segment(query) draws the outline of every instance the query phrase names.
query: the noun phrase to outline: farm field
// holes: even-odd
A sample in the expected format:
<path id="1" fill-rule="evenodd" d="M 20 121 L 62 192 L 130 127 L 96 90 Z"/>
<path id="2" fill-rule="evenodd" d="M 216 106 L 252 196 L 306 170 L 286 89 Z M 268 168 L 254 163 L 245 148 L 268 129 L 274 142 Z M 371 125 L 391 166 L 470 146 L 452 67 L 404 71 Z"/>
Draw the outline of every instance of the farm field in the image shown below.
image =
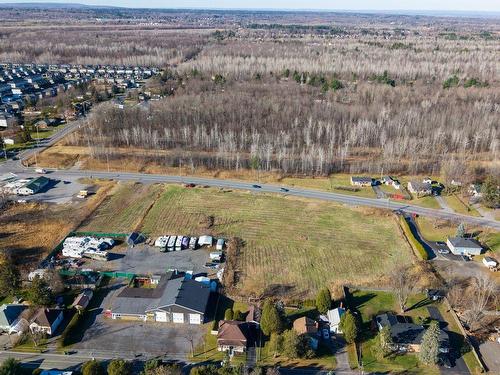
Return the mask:
<path id="1" fill-rule="evenodd" d="M 106 198 L 94 214 L 87 220 L 82 225 L 79 229 L 81 231 L 90 231 L 118 233 L 128 233 L 140 228 L 142 219 L 148 210 L 162 191 L 163 186 L 159 185 L 144 185 L 137 183 L 120 183 L 115 188 Z"/>
<path id="2" fill-rule="evenodd" d="M 354 210 L 335 204 L 270 195 L 254 194 L 247 192 L 232 192 L 198 188 L 188 189 L 176 185 L 168 186 L 152 185 L 148 186 L 122 185 L 102 205 L 91 220 L 84 224 L 80 230 L 97 230 L 101 232 L 121 232 L 139 228 L 148 235 L 175 234 L 198 235 L 207 233 L 228 238 L 235 236 L 242 238 L 245 243 L 238 262 L 242 274 L 237 288 L 242 295 L 258 295 L 271 286 L 281 288 L 290 295 L 303 294 L 313 295 L 316 289 L 325 285 L 334 286 L 347 282 L 359 284 L 367 284 L 381 278 L 398 264 L 409 263 L 411 259 L 410 252 L 398 233 L 395 222 L 391 216 L 377 211 Z M 213 225 L 207 226 L 207 217 L 212 217 Z M 161 194 L 149 211 L 147 207 Z"/>

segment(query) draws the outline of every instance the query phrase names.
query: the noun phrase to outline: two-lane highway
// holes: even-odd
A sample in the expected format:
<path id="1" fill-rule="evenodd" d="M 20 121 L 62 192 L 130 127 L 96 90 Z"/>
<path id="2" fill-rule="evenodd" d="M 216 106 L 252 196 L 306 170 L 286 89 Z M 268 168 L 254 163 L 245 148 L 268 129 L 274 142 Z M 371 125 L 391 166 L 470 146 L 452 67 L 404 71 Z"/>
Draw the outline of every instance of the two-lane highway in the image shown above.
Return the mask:
<path id="1" fill-rule="evenodd" d="M 59 179 L 89 177 L 104 179 L 111 179 L 121 181 L 136 181 L 146 183 L 193 183 L 197 185 L 205 185 L 229 189 L 248 190 L 258 193 L 276 193 L 306 198 L 337 202 L 353 206 L 365 206 L 403 212 L 441 219 L 467 223 L 468 224 L 489 227 L 500 231 L 500 222 L 488 218 L 480 217 L 474 217 L 450 212 L 443 210 L 426 208 L 392 201 L 385 199 L 367 198 L 309 189 L 295 188 L 287 188 L 288 191 L 284 191 L 281 186 L 270 184 L 260 184 L 256 188 L 254 183 L 241 181 L 211 178 L 167 175 L 126 172 L 114 172 L 79 170 L 53 170 L 49 175 Z M 19 170 L 11 172 L 23 172 Z"/>

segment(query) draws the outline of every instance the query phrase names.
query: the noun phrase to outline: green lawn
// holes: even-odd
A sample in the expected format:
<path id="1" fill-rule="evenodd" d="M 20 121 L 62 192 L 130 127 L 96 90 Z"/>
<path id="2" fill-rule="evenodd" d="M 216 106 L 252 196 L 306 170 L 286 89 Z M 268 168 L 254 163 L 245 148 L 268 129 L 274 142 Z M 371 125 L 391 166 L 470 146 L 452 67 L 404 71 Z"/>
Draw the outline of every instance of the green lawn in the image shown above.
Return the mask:
<path id="1" fill-rule="evenodd" d="M 382 372 L 389 371 L 393 373 L 426 374 L 439 374 L 437 367 L 421 365 L 418 360 L 415 354 L 394 355 L 380 360 L 375 357 L 373 349 L 376 342 L 376 333 L 371 331 L 371 323 L 374 316 L 384 312 L 399 312 L 399 307 L 393 294 L 388 292 L 368 291 L 355 291 L 350 300 L 350 305 L 355 307 L 361 314 L 363 325 L 360 342 L 361 347 L 363 370 L 370 372 Z M 421 324 L 428 321 L 429 316 L 426 306 L 412 307 L 414 304 L 425 301 L 425 296 L 421 294 L 416 294 L 409 297 L 408 304 L 410 310 L 404 314 L 410 316 L 416 324 Z M 355 363 L 355 352 L 352 350 L 350 361 Z"/>
<path id="2" fill-rule="evenodd" d="M 451 208 L 456 212 L 462 214 L 473 216 L 481 216 L 477 210 L 471 206 L 465 203 L 463 199 L 462 199 L 456 195 L 446 195 L 448 196 L 443 196 L 443 198 L 446 202 L 450 208 Z"/>
<path id="3" fill-rule="evenodd" d="M 416 198 L 416 197 L 410 201 L 409 200 L 409 204 L 415 205 L 428 208 L 436 209 L 440 209 L 441 207 L 437 201 L 434 196 L 424 196 L 426 197 Z"/>
<path id="4" fill-rule="evenodd" d="M 376 195 L 371 187 L 363 187 L 355 188 L 359 191 L 354 191 L 355 187 L 351 185 L 350 179 L 351 175 L 345 174 L 335 174 L 325 178 L 283 178 L 280 182 L 284 185 L 310 189 L 314 189 L 326 191 L 330 191 L 343 194 L 360 196 L 364 197 L 375 198 Z"/>
<path id="5" fill-rule="evenodd" d="M 39 139 L 43 139 L 51 137 L 54 134 L 66 126 L 66 124 L 62 124 L 57 126 L 46 128 L 48 129 L 40 129 L 38 132 L 35 130 L 31 132 L 31 136 L 34 140 Z"/>
<path id="6" fill-rule="evenodd" d="M 169 186 L 144 218 L 142 231 L 154 237 L 163 234 L 182 233 L 188 235 L 199 235 L 209 233 L 227 238 L 234 236 L 242 238 L 245 244 L 238 261 L 242 272 L 238 287 L 244 294 L 259 294 L 272 284 L 287 286 L 291 293 L 305 293 L 312 296 L 318 288 L 326 285 L 332 286 L 347 282 L 369 283 L 380 278 L 401 263 L 410 264 L 411 251 L 399 235 L 393 216 L 382 214 L 365 214 L 363 210 L 351 209 L 337 204 L 275 195 L 255 194 L 241 191 L 223 192 L 216 189 L 188 189 L 177 186 Z M 206 229 L 206 216 L 214 216 L 214 225 Z M 101 231 L 107 230 L 105 224 Z"/>

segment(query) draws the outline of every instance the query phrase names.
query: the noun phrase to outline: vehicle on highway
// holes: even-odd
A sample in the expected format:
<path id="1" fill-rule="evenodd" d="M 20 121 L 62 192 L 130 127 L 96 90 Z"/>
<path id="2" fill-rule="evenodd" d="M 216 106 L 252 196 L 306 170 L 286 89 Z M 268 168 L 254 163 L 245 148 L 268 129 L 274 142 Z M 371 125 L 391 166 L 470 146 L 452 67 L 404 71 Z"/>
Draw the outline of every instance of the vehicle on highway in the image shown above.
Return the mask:
<path id="1" fill-rule="evenodd" d="M 285 188 L 286 187 L 282 187 L 281 186 L 280 191 L 285 192 L 289 192 L 289 189 Z"/>
<path id="2" fill-rule="evenodd" d="M 260 188 L 261 188 L 261 186 L 256 184 L 253 184 L 252 187 L 257 189 Z"/>

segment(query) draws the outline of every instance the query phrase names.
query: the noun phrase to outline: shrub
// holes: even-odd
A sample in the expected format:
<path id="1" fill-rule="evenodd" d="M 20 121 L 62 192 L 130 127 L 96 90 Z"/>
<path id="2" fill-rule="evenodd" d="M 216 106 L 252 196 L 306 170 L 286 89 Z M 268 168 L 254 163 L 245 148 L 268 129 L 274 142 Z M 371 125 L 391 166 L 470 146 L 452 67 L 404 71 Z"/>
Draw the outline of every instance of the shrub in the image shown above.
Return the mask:
<path id="1" fill-rule="evenodd" d="M 411 230 L 408 223 L 405 218 L 401 215 L 400 220 L 401 227 L 405 235 L 417 256 L 423 260 L 427 260 L 429 259 L 429 255 L 421 243 L 416 239 Z"/>

